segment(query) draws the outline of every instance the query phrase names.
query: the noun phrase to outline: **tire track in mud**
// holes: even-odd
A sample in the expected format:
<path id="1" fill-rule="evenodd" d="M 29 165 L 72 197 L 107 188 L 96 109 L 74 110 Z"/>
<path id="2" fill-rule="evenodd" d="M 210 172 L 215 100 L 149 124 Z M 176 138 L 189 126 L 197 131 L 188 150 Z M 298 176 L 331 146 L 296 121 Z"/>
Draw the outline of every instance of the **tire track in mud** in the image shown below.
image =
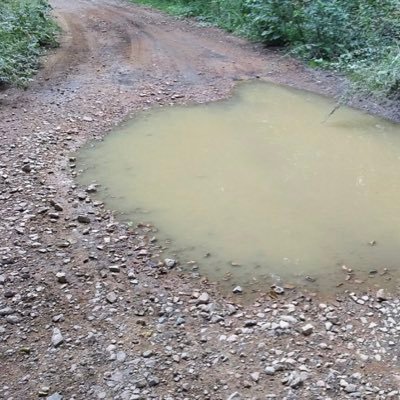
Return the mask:
<path id="1" fill-rule="evenodd" d="M 200 28 L 193 29 L 186 23 L 177 20 L 175 24 L 168 24 L 164 15 L 127 4 L 123 5 L 112 1 L 94 3 L 82 0 L 73 7 L 64 0 L 53 0 L 55 12 L 63 31 L 61 48 L 48 58 L 46 65 L 46 80 L 61 78 L 67 78 L 68 74 L 83 82 L 98 79 L 123 85 L 134 86 L 141 80 L 151 78 L 176 80 L 181 83 L 196 85 L 209 83 L 219 78 L 230 79 L 248 78 L 264 73 L 272 68 L 250 48 L 244 50 L 237 45 L 243 41 L 231 38 L 224 42 L 203 35 Z M 243 57 L 243 51 L 248 54 Z"/>

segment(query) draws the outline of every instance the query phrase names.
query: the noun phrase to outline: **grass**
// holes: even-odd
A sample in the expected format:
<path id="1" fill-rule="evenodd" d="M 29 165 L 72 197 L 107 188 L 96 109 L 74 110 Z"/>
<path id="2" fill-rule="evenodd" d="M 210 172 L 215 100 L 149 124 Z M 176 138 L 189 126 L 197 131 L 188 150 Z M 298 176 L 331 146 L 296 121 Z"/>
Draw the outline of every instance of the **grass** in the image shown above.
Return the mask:
<path id="1" fill-rule="evenodd" d="M 58 30 L 57 26 L 51 18 L 49 14 L 50 10 L 49 3 L 45 0 L 1 0 L 0 5 L 0 84 L 26 86 L 39 66 L 39 58 L 43 51 L 47 47 L 53 47 L 57 45 L 56 37 Z"/>

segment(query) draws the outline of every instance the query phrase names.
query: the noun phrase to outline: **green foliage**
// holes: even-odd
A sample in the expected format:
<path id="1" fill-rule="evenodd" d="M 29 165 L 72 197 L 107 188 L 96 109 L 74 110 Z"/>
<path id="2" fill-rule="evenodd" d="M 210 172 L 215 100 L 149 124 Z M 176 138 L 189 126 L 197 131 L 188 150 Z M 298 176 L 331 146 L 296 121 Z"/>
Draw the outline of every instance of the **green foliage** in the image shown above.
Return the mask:
<path id="1" fill-rule="evenodd" d="M 203 21 L 212 23 L 231 31 L 237 32 L 259 41 L 268 46 L 285 46 L 294 54 L 309 62 L 313 66 L 321 66 L 325 68 L 332 68 L 347 73 L 354 81 L 357 88 L 389 96 L 399 96 L 400 86 L 400 0 L 186 0 L 136 0 L 137 2 L 153 5 L 178 15 L 197 16 Z"/>
<path id="2" fill-rule="evenodd" d="M 49 18 L 49 6 L 46 0 L 1 0 L 0 7 L 0 83 L 5 84 L 9 84 L 26 85 L 32 75 L 38 67 L 38 58 L 41 53 L 43 47 L 55 46 L 57 44 L 56 39 L 57 28 L 53 21 Z"/>

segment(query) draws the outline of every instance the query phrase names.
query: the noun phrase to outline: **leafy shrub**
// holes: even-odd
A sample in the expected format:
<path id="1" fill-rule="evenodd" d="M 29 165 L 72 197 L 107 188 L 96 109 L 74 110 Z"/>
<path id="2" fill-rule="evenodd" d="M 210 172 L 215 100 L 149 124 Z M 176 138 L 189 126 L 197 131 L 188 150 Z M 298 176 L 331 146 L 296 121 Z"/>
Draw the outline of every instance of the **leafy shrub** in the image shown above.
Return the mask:
<path id="1" fill-rule="evenodd" d="M 49 6 L 46 0 L 1 0 L 0 7 L 0 83 L 7 84 L 11 84 L 26 85 L 32 75 L 38 67 L 38 58 L 41 53 L 43 47 L 55 46 L 57 44 L 56 39 L 57 28 L 53 21 L 49 18 Z"/>

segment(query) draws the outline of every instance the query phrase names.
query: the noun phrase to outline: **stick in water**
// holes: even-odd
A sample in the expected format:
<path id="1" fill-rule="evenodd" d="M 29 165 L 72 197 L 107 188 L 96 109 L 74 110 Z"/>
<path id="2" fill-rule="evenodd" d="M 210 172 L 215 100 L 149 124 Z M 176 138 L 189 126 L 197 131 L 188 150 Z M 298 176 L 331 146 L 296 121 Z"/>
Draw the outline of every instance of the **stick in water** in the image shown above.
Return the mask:
<path id="1" fill-rule="evenodd" d="M 322 123 L 326 123 L 331 116 L 341 107 L 341 104 L 339 103 L 338 102 L 335 106 L 330 112 L 325 119 L 325 120 L 322 121 Z"/>

